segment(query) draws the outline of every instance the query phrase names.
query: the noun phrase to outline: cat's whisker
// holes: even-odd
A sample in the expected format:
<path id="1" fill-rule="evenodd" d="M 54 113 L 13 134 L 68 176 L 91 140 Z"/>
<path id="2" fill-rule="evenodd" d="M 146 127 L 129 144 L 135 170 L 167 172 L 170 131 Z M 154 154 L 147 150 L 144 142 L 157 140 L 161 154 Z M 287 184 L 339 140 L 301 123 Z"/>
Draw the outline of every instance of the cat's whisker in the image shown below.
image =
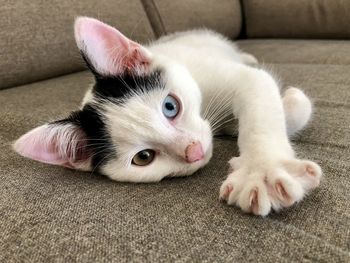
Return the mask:
<path id="1" fill-rule="evenodd" d="M 106 147 L 106 145 L 104 144 L 97 145 L 95 144 L 88 144 L 90 145 L 86 145 L 79 147 L 74 148 L 77 150 L 89 148 L 93 146 L 93 149 L 101 149 Z"/>
<path id="2" fill-rule="evenodd" d="M 222 129 L 223 125 L 227 123 L 231 122 L 235 119 L 234 118 L 230 119 L 226 121 L 227 120 L 218 123 L 217 122 L 215 126 L 212 126 L 212 132 L 214 132 L 220 129 Z"/>
<path id="3" fill-rule="evenodd" d="M 206 119 L 208 118 L 208 114 L 211 112 L 211 108 L 217 98 L 221 95 L 222 91 L 218 91 L 220 92 L 214 94 L 214 97 L 213 95 L 207 105 L 203 115 L 205 116 L 202 116 Z"/>
<path id="4" fill-rule="evenodd" d="M 217 109 L 210 117 L 209 121 L 212 123 L 213 122 L 217 119 L 223 115 L 225 116 L 229 114 L 232 114 L 231 106 L 230 108 L 229 105 L 223 105 L 222 107 L 218 108 Z"/>
<path id="5" fill-rule="evenodd" d="M 115 152 L 113 148 L 114 147 L 110 147 L 106 146 L 108 147 L 103 148 L 100 150 L 96 152 L 95 152 L 88 157 L 93 158 L 99 154 L 103 153 L 104 152 L 110 152 L 107 154 L 112 154 L 112 156 Z"/>
<path id="6" fill-rule="evenodd" d="M 215 114 L 213 114 L 211 119 L 209 120 L 212 124 L 214 122 L 219 118 L 223 116 L 226 116 L 232 114 L 232 112 L 230 108 L 221 108 L 223 109 L 218 109 L 216 113 L 215 111 Z"/>
<path id="7" fill-rule="evenodd" d="M 217 116 L 215 116 L 217 117 L 210 122 L 211 123 L 211 127 L 214 127 L 222 122 L 222 120 L 228 119 L 227 118 L 231 115 L 232 115 L 231 111 L 225 111 L 227 112 L 223 112 Z"/>
<path id="8" fill-rule="evenodd" d="M 133 90 L 126 82 L 122 77 L 118 75 L 118 77 L 117 78 L 122 82 L 125 87 L 127 87 L 130 91 L 134 91 Z"/>
<path id="9" fill-rule="evenodd" d="M 231 104 L 230 102 L 222 101 L 222 103 L 214 109 L 208 119 L 211 120 L 212 120 L 219 114 L 226 111 L 230 111 L 232 110 L 231 108 Z"/>
<path id="10" fill-rule="evenodd" d="M 210 121 L 211 125 L 213 125 L 217 122 L 221 121 L 221 120 L 226 118 L 230 115 L 232 115 L 231 109 L 229 108 L 225 108 L 223 109 L 218 110 L 215 114 L 212 115 L 211 119 L 209 119 L 209 123 Z"/>
<path id="11" fill-rule="evenodd" d="M 229 110 L 225 110 L 227 111 L 222 111 L 222 112 L 217 114 L 215 117 L 216 118 L 211 119 L 211 120 L 210 124 L 213 125 L 218 122 L 233 115 L 231 111 Z"/>
<path id="12" fill-rule="evenodd" d="M 92 175 L 94 173 L 101 163 L 105 162 L 104 161 L 114 155 L 112 154 L 114 153 L 109 153 L 111 154 L 107 154 L 103 159 L 102 157 L 101 161 L 96 164 L 91 171 L 90 175 Z"/>
<path id="13" fill-rule="evenodd" d="M 223 111 L 231 109 L 231 107 L 230 107 L 232 102 L 230 97 L 228 96 L 229 97 L 224 97 L 220 102 L 216 102 L 214 105 L 214 106 L 213 110 L 212 108 L 207 117 L 207 118 L 211 123 L 212 119 L 216 118 L 216 115 L 220 114 L 221 111 Z M 215 102 L 215 101 L 216 100 L 212 101 Z"/>
<path id="14" fill-rule="evenodd" d="M 220 124 L 220 125 L 215 127 L 215 129 L 214 127 L 212 131 L 214 134 L 220 129 L 222 129 L 228 126 L 225 126 L 226 124 L 231 123 L 236 119 L 234 118 L 230 118 L 232 119 L 229 119 L 221 123 Z"/>
<path id="15" fill-rule="evenodd" d="M 230 96 L 227 96 L 227 94 L 224 94 L 224 90 L 223 89 L 218 92 L 216 92 L 214 96 L 213 95 L 207 106 L 206 113 L 210 112 L 210 110 L 215 110 L 216 107 L 220 106 L 220 103 L 215 101 L 220 98 L 221 98 L 222 101 L 231 100 Z M 214 109 L 211 109 L 211 108 L 214 104 Z M 230 95 L 229 93 L 228 95 Z M 222 96 L 223 95 L 225 96 Z"/>
<path id="16" fill-rule="evenodd" d="M 69 141 L 72 142 L 76 142 L 91 141 L 106 141 L 106 139 L 101 139 L 103 138 L 99 139 L 101 138 L 92 139 L 94 138 L 88 138 L 84 139 L 74 139 Z"/>
<path id="17" fill-rule="evenodd" d="M 220 124 L 223 121 L 227 119 L 231 118 L 234 116 L 229 112 L 226 113 L 228 114 L 222 114 L 213 120 L 212 121 L 211 123 L 210 123 L 212 127 L 218 125 L 216 124 Z"/>

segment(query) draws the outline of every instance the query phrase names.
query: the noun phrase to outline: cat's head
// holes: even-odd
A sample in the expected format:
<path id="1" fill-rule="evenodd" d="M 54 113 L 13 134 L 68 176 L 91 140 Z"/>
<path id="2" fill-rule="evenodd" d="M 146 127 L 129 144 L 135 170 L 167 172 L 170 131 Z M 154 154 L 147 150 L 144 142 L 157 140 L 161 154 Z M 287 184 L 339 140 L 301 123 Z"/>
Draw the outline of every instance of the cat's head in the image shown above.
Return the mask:
<path id="1" fill-rule="evenodd" d="M 15 142 L 14 149 L 21 155 L 41 162 L 89 171 L 95 170 L 115 180 L 135 182 L 156 182 L 167 176 L 179 176 L 191 174 L 207 163 L 212 156 L 212 136 L 209 123 L 201 117 L 201 94 L 196 83 L 186 69 L 165 57 L 151 53 L 147 48 L 127 38 L 114 28 L 92 18 L 81 17 L 75 21 L 75 38 L 82 55 L 97 81 L 85 96 L 81 109 L 72 113 L 66 118 L 37 127 L 21 137 Z"/>

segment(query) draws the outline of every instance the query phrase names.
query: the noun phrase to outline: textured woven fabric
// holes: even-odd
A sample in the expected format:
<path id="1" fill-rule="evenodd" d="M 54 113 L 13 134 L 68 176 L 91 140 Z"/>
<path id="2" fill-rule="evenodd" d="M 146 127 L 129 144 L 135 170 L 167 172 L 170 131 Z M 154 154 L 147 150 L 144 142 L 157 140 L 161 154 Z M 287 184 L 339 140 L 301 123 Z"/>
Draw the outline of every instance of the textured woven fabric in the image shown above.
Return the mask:
<path id="1" fill-rule="evenodd" d="M 256 40 L 252 39 L 248 39 L 240 42 L 240 46 L 247 52 L 259 57 L 261 63 L 282 63 L 295 64 L 299 63 L 306 64 L 345 65 L 343 66 L 350 65 L 350 56 L 346 55 L 349 51 L 349 41 L 345 40 L 312 40 L 314 41 L 297 39 L 260 39 Z"/>
<path id="2" fill-rule="evenodd" d="M 153 32 L 139 0 L 112 0 L 104 1 L 90 0 L 86 1 L 72 0 L 58 0 L 46 1 L 42 0 L 22 1 L 0 1 L 0 84 L 0 89 L 77 71 L 83 69 L 79 53 L 74 40 L 73 25 L 76 16 L 89 16 L 100 18 L 105 22 L 115 26 L 124 33 L 139 41 L 145 42 L 153 38 Z"/>
<path id="3" fill-rule="evenodd" d="M 322 64 L 340 43 L 328 43 L 326 47 L 318 42 L 309 41 L 301 47 L 297 42 L 293 44 L 299 51 L 306 54 L 312 50 L 319 60 L 313 64 L 295 59 L 295 53 L 291 41 L 287 50 L 284 41 L 241 42 L 241 47 L 264 59 L 267 67 L 273 70 L 286 85 L 296 85 L 302 87 L 313 98 L 316 109 L 312 122 L 294 141 L 295 147 L 301 157 L 307 157 L 320 163 L 326 175 L 319 188 L 314 191 L 301 203 L 287 210 L 262 218 L 244 214 L 238 209 L 219 202 L 218 197 L 219 186 L 226 176 L 228 167 L 227 162 L 230 157 L 239 153 L 233 138 L 216 138 L 214 156 L 209 165 L 190 177 L 164 180 L 157 184 L 130 184 L 114 182 L 95 174 L 79 172 L 47 165 L 24 159 L 11 151 L 10 142 L 31 128 L 50 120 L 62 117 L 70 111 L 76 109 L 92 77 L 86 72 L 78 73 L 7 90 L 0 91 L 0 262 L 195 262 L 350 262 L 350 220 L 349 216 L 350 162 L 350 79 L 346 53 L 329 64 Z M 279 56 L 284 49 L 283 61 L 274 59 Z M 270 46 L 263 53 L 258 47 Z"/>
<path id="4" fill-rule="evenodd" d="M 204 5 L 202 0 L 179 0 L 175 1 L 171 0 L 153 0 L 158 11 L 166 33 L 171 33 L 177 31 L 187 30 L 191 28 L 199 28 L 204 27 L 212 29 L 232 38 L 236 38 L 240 34 L 242 21 L 241 10 L 239 0 L 220 0 L 220 2 L 213 0 L 206 0 Z"/>
<path id="5" fill-rule="evenodd" d="M 280 1 L 276 0 L 243 0 L 246 28 L 246 33 L 248 37 L 300 38 L 343 39 L 350 39 L 350 1 L 346 0 L 303 0 L 284 0 Z"/>

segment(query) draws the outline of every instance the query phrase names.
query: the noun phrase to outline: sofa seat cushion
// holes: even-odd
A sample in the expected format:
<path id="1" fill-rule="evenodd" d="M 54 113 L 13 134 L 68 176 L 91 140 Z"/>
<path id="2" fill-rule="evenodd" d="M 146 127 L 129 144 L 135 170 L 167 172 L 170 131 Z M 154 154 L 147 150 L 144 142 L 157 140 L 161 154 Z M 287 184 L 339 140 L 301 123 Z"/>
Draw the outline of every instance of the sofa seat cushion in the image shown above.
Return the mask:
<path id="1" fill-rule="evenodd" d="M 227 162 L 231 156 L 239 154 L 234 138 L 218 138 L 215 143 L 214 156 L 208 166 L 188 178 L 166 179 L 157 184 L 130 184 L 114 182 L 102 176 L 47 165 L 24 159 L 13 152 L 10 147 L 11 142 L 29 129 L 50 120 L 65 116 L 68 112 L 77 108 L 85 90 L 91 81 L 90 73 L 82 72 L 11 89 L 0 91 L 0 161 L 0 262 L 22 261 L 43 262 L 53 261 L 62 262 L 80 261 L 85 262 L 128 262 L 132 261 L 149 262 L 189 261 L 269 262 L 304 261 L 345 262 L 349 260 L 349 232 L 350 147 L 349 129 L 350 125 L 349 87 L 350 83 L 349 66 L 345 64 L 327 64 L 293 63 L 296 53 L 293 48 L 285 49 L 284 43 L 271 41 L 272 48 L 261 53 L 259 42 L 249 46 L 247 42 L 241 42 L 241 47 L 253 53 L 261 60 L 265 57 L 265 65 L 283 80 L 284 85 L 301 86 L 313 99 L 316 108 L 312 123 L 293 141 L 300 157 L 318 161 L 324 170 L 325 177 L 319 188 L 314 191 L 303 201 L 291 208 L 262 218 L 244 214 L 238 209 L 218 202 L 218 190 L 227 173 L 228 167 Z M 280 54 L 284 49 L 284 60 L 274 63 L 274 58 Z M 324 54 L 313 52 L 321 59 Z M 332 53 L 326 47 L 324 52 Z M 261 47 L 267 44 L 262 40 Z"/>

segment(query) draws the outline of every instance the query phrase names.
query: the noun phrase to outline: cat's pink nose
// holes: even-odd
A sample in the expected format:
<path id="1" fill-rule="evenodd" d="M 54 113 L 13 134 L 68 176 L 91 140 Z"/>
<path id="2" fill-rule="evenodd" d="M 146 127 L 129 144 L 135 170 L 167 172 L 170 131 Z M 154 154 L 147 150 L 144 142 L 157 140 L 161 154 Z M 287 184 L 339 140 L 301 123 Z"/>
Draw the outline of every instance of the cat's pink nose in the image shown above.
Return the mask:
<path id="1" fill-rule="evenodd" d="M 191 163 L 198 161 L 203 159 L 204 157 L 203 149 L 202 148 L 201 143 L 197 142 L 196 142 L 187 146 L 185 151 L 186 161 L 186 162 Z"/>

